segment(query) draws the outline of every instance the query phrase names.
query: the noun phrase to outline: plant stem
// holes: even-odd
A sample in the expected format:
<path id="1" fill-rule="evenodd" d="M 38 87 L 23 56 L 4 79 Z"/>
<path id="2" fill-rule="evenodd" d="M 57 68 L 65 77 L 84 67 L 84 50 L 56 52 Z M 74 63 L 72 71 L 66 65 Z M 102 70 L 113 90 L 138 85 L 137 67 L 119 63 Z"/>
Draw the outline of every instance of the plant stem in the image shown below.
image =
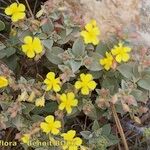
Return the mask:
<path id="1" fill-rule="evenodd" d="M 116 123 L 116 125 L 118 129 L 120 135 L 123 143 L 124 145 L 125 150 L 129 150 L 128 145 L 126 140 L 125 135 L 123 130 L 119 119 L 114 105 L 113 103 L 110 104 L 112 112 L 112 113 Z"/>
<path id="2" fill-rule="evenodd" d="M 32 11 L 28 2 L 28 0 L 25 0 L 26 3 L 30 13 L 32 18 L 34 19 L 34 15 Z"/>

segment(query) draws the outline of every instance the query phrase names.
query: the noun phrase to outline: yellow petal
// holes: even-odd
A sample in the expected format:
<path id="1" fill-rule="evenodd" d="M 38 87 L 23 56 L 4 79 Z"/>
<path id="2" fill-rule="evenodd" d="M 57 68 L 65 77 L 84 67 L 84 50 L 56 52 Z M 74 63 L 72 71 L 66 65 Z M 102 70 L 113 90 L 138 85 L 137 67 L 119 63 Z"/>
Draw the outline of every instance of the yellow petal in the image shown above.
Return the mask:
<path id="1" fill-rule="evenodd" d="M 88 95 L 89 93 L 89 88 L 88 87 L 84 87 L 81 89 L 81 93 L 84 95 Z"/>
<path id="2" fill-rule="evenodd" d="M 112 67 L 110 65 L 105 65 L 104 67 L 107 71 Z"/>
<path id="3" fill-rule="evenodd" d="M 58 106 L 59 110 L 63 110 L 65 107 L 65 103 L 63 103 L 59 104 L 59 108 Z"/>
<path id="4" fill-rule="evenodd" d="M 96 82 L 95 81 L 91 81 L 88 83 L 88 87 L 92 90 L 94 90 L 96 86 Z"/>
<path id="5" fill-rule="evenodd" d="M 96 37 L 93 39 L 92 40 L 93 45 L 97 45 L 99 43 L 99 39 Z"/>
<path id="6" fill-rule="evenodd" d="M 82 82 L 80 81 L 76 81 L 75 83 L 75 87 L 76 89 L 80 89 L 82 86 Z"/>
<path id="7" fill-rule="evenodd" d="M 48 85 L 47 83 L 46 91 L 48 91 L 52 89 L 52 84 L 50 82 Z"/>
<path id="8" fill-rule="evenodd" d="M 74 93 L 73 92 L 69 92 L 68 94 L 67 92 L 67 98 L 70 99 L 74 99 L 75 97 Z"/>
<path id="9" fill-rule="evenodd" d="M 124 47 L 124 51 L 126 52 L 130 52 L 132 49 L 129 47 Z"/>
<path id="10" fill-rule="evenodd" d="M 71 104 L 73 106 L 77 106 L 78 102 L 78 100 L 76 99 L 74 99 Z"/>
<path id="11" fill-rule="evenodd" d="M 11 18 L 13 22 L 16 22 L 21 19 L 25 18 L 25 13 L 20 12 L 18 13 L 13 14 Z"/>
<path id="12" fill-rule="evenodd" d="M 53 72 L 49 72 L 46 76 L 48 79 L 53 80 L 55 79 L 55 73 Z"/>
<path id="13" fill-rule="evenodd" d="M 53 123 L 54 121 L 54 116 L 50 115 L 46 117 L 45 120 L 47 123 Z"/>
<path id="14" fill-rule="evenodd" d="M 30 36 L 26 36 L 24 39 L 24 43 L 31 45 L 32 43 L 32 37 Z"/>
<path id="15" fill-rule="evenodd" d="M 20 11 L 24 12 L 25 10 L 25 5 L 20 3 L 18 6 L 17 11 L 19 11 L 22 12 Z"/>
<path id="16" fill-rule="evenodd" d="M 93 80 L 93 76 L 90 74 L 86 74 L 83 81 L 89 82 L 89 81 Z"/>
<path id="17" fill-rule="evenodd" d="M 55 84 L 57 85 L 53 85 L 53 89 L 55 92 L 59 92 L 61 89 L 59 84 Z"/>
<path id="18" fill-rule="evenodd" d="M 61 134 L 61 136 L 65 139 L 63 140 L 68 140 L 66 141 L 71 140 L 72 140 L 76 134 L 76 131 L 74 130 L 70 130 L 66 133 Z"/>
<path id="19" fill-rule="evenodd" d="M 27 51 L 27 55 L 29 58 L 33 58 L 35 55 L 34 51 L 30 50 Z"/>
<path id="20" fill-rule="evenodd" d="M 9 82 L 8 81 L 4 76 L 0 76 L 0 88 L 2 88 L 8 86 Z"/>
<path id="21" fill-rule="evenodd" d="M 22 46 L 22 51 L 26 54 L 28 50 L 28 46 L 25 44 L 23 45 Z"/>
<path id="22" fill-rule="evenodd" d="M 103 65 L 105 64 L 105 58 L 101 59 L 100 60 L 100 64 Z"/>
<path id="23" fill-rule="evenodd" d="M 33 41 L 33 45 L 34 51 L 38 54 L 42 52 L 42 47 L 41 42 L 39 38 L 35 37 Z"/>
<path id="24" fill-rule="evenodd" d="M 23 137 L 21 138 L 22 142 L 26 144 L 29 143 L 30 137 L 30 135 L 28 134 L 23 134 Z"/>
<path id="25" fill-rule="evenodd" d="M 50 131 L 49 125 L 47 123 L 43 122 L 40 124 L 40 126 L 43 131 L 44 132 L 48 134 Z"/>
<path id="26" fill-rule="evenodd" d="M 73 140 L 76 146 L 77 145 L 78 146 L 82 144 L 82 139 L 78 137 L 75 137 L 77 138 L 73 138 L 75 139 Z"/>
<path id="27" fill-rule="evenodd" d="M 93 26 L 91 23 L 87 23 L 89 24 L 86 24 L 85 29 L 89 32 L 92 30 Z"/>
<path id="28" fill-rule="evenodd" d="M 71 146 L 73 145 L 69 146 L 69 150 L 78 150 L 78 146 Z"/>
<path id="29" fill-rule="evenodd" d="M 83 72 L 81 75 L 80 73 L 80 77 L 81 81 L 84 81 L 85 75 Z"/>
<path id="30" fill-rule="evenodd" d="M 59 121 L 55 121 L 54 124 L 55 128 L 60 128 L 61 126 L 61 122 Z"/>
<path id="31" fill-rule="evenodd" d="M 95 35 L 99 35 L 100 33 L 100 31 L 98 27 L 94 27 L 93 30 L 93 32 Z"/>
<path id="32" fill-rule="evenodd" d="M 117 55 L 116 58 L 115 58 L 118 63 L 120 63 L 122 59 L 121 55 Z"/>
<path id="33" fill-rule="evenodd" d="M 72 111 L 72 108 L 70 107 L 66 107 L 66 110 L 69 115 Z"/>
<path id="34" fill-rule="evenodd" d="M 12 9 L 9 7 L 8 6 L 5 10 L 5 14 L 8 15 L 12 15 Z"/>
<path id="35" fill-rule="evenodd" d="M 125 53 L 126 54 L 123 54 L 122 60 L 125 62 L 127 62 L 130 58 L 129 54 Z"/>
<path id="36" fill-rule="evenodd" d="M 12 15 L 17 9 L 17 5 L 19 4 L 16 3 L 11 4 L 9 7 L 8 7 L 5 9 L 5 13 L 8 15 Z"/>
<path id="37" fill-rule="evenodd" d="M 55 128 L 51 130 L 51 133 L 55 135 L 57 135 L 59 132 L 60 131 L 56 128 Z"/>

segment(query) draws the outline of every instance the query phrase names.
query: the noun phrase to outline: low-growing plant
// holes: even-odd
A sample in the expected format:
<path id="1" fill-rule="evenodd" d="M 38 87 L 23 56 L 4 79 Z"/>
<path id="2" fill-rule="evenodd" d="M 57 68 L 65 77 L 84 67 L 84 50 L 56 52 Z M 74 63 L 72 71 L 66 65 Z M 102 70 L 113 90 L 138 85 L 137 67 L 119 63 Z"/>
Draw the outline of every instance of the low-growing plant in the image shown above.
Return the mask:
<path id="1" fill-rule="evenodd" d="M 1 104 L 0 124 L 1 130 L 12 128 L 16 129 L 16 138 L 26 150 L 29 146 L 37 150 L 61 149 L 68 150 L 75 150 L 79 149 L 84 150 L 102 150 L 122 142 L 125 149 L 129 149 L 127 142 L 119 117 L 127 114 L 134 123 L 141 124 L 139 113 L 146 113 L 140 110 L 146 109 L 145 105 L 149 99 L 150 79 L 150 70 L 149 55 L 144 52 L 139 50 L 130 43 L 126 37 L 120 38 L 113 36 L 106 41 L 99 40 L 101 32 L 94 19 L 84 25 L 71 17 L 63 7 L 49 11 L 48 5 L 43 5 L 40 11 L 34 16 L 30 10 L 31 15 L 27 15 L 27 9 L 24 4 L 18 3 L 13 3 L 5 9 L 5 14 L 9 16 L 12 22 L 11 32 L 7 40 L 0 43 L 0 57 L 1 61 L 0 66 L 0 106 Z M 3 30 L 4 24 L 0 21 L 0 30 Z M 33 144 L 36 140 L 41 142 Z"/>

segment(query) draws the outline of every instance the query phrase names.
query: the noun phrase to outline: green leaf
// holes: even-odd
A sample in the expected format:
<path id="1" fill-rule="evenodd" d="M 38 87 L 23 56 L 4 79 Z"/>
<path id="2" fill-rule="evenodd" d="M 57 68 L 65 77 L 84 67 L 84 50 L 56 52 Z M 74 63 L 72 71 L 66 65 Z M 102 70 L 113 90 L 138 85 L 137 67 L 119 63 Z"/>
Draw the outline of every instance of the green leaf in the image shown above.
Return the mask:
<path id="1" fill-rule="evenodd" d="M 85 57 L 83 61 L 83 63 L 87 69 L 89 69 L 91 71 L 98 71 L 102 70 L 102 66 L 100 65 L 99 60 L 101 57 L 102 56 L 97 53 L 92 53 L 92 56 L 88 57 Z"/>
<path id="2" fill-rule="evenodd" d="M 102 82 L 102 87 L 108 89 L 109 89 L 111 94 L 115 94 L 115 92 L 118 92 L 119 85 L 119 81 L 115 80 L 117 79 L 113 77 L 111 78 L 106 77 Z"/>
<path id="3" fill-rule="evenodd" d="M 79 58 L 83 56 L 85 51 L 85 46 L 83 40 L 80 38 L 78 38 L 74 43 L 72 49 L 72 53 L 73 53 L 75 57 Z"/>
<path id="4" fill-rule="evenodd" d="M 36 115 L 40 115 L 41 114 L 42 115 L 46 113 L 46 114 L 50 114 L 56 112 L 54 111 L 58 108 L 58 104 L 55 102 L 50 102 L 46 103 L 45 107 L 35 107 L 33 111 L 31 112 Z"/>
<path id="5" fill-rule="evenodd" d="M 6 56 L 9 57 L 14 54 L 15 54 L 16 50 L 16 49 L 12 47 L 9 47 L 5 49 L 6 53 Z"/>
<path id="6" fill-rule="evenodd" d="M 50 50 L 51 50 L 51 49 L 53 45 L 53 40 L 51 39 L 45 39 L 47 40 L 43 40 L 42 42 L 45 47 Z"/>
<path id="7" fill-rule="evenodd" d="M 102 131 L 101 134 L 107 136 L 109 136 L 111 132 L 111 128 L 110 124 L 107 124 L 102 127 Z"/>
<path id="8" fill-rule="evenodd" d="M 117 67 L 117 70 L 125 77 L 129 79 L 131 79 L 133 76 L 133 68 L 132 64 L 121 64 L 121 65 Z"/>
<path id="9" fill-rule="evenodd" d="M 81 61 L 77 61 L 71 60 L 70 63 L 71 68 L 74 74 L 76 71 L 78 71 L 82 64 Z"/>
<path id="10" fill-rule="evenodd" d="M 52 47 L 52 49 L 51 50 L 47 50 L 45 56 L 46 54 L 47 59 L 54 64 L 59 65 L 57 64 L 62 64 L 63 61 L 62 60 L 59 56 L 59 54 L 63 53 L 64 51 L 62 48 L 58 47 Z"/>
<path id="11" fill-rule="evenodd" d="M 142 88 L 148 90 L 150 90 L 150 76 L 148 75 L 144 77 L 142 77 L 144 78 L 140 80 L 136 83 Z"/>
<path id="12" fill-rule="evenodd" d="M 35 107 L 35 105 L 30 103 L 24 103 L 22 104 L 26 107 L 22 110 L 24 114 L 29 114 Z"/>
<path id="13" fill-rule="evenodd" d="M 97 45 L 96 50 L 96 52 L 103 56 L 105 56 L 106 51 L 108 51 L 108 48 L 106 44 L 102 42 L 101 42 Z"/>
<path id="14" fill-rule="evenodd" d="M 49 19 L 43 26 L 42 24 L 42 29 L 44 33 L 49 34 L 54 30 L 54 26 L 51 20 Z"/>
<path id="15" fill-rule="evenodd" d="M 134 96 L 134 98 L 138 101 L 143 101 L 143 99 L 146 100 L 145 96 L 147 96 L 146 93 L 138 89 L 134 89 L 130 94 Z"/>
<path id="16" fill-rule="evenodd" d="M 94 131 L 98 130 L 100 128 L 99 124 L 97 120 L 95 120 L 93 124 L 92 129 Z"/>
<path id="17" fill-rule="evenodd" d="M 5 25 L 3 21 L 0 20 L 0 31 L 4 30 L 5 29 Z"/>
<path id="18" fill-rule="evenodd" d="M 93 135 L 92 134 L 90 131 L 81 131 L 80 133 L 84 139 L 90 140 L 88 139 L 92 138 Z"/>

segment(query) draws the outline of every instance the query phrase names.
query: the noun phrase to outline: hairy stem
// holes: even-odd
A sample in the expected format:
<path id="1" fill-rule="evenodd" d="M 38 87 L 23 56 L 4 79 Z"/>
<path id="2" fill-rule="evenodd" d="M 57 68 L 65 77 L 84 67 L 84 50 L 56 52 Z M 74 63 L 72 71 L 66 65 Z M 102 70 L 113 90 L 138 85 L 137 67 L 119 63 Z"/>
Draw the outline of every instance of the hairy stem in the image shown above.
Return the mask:
<path id="1" fill-rule="evenodd" d="M 28 2 L 28 0 L 25 0 L 26 3 L 30 13 L 32 18 L 34 19 L 34 15 L 32 11 Z"/>
<path id="2" fill-rule="evenodd" d="M 123 130 L 119 119 L 115 108 L 114 104 L 110 103 L 112 104 L 110 104 L 113 116 L 115 120 L 116 125 L 120 135 L 123 143 L 124 145 L 125 150 L 129 150 L 128 145 L 126 140 L 125 135 Z"/>

